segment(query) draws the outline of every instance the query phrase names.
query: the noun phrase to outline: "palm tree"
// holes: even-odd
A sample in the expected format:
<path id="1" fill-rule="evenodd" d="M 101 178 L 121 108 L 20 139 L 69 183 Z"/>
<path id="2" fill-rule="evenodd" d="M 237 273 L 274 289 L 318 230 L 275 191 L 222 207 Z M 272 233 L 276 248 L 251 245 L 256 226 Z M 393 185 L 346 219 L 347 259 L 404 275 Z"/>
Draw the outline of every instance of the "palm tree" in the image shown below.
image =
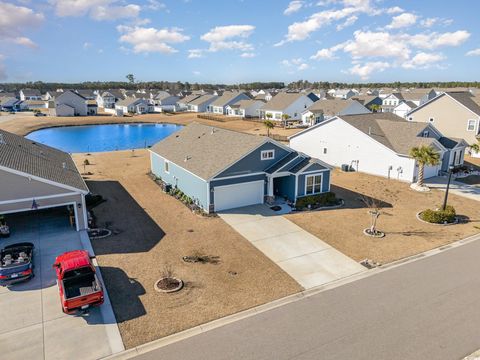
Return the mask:
<path id="1" fill-rule="evenodd" d="M 410 151 L 410 156 L 418 163 L 419 169 L 417 183 L 416 183 L 418 187 L 424 187 L 424 168 L 426 165 L 433 166 L 440 164 L 440 156 L 438 152 L 431 146 L 423 145 L 419 147 L 413 147 Z"/>
<path id="2" fill-rule="evenodd" d="M 263 123 L 267 130 L 267 137 L 271 136 L 270 135 L 270 130 L 274 128 L 274 123 L 270 120 L 265 120 Z"/>
<path id="3" fill-rule="evenodd" d="M 265 119 L 266 118 L 269 120 L 273 119 L 272 118 L 272 114 L 270 113 L 266 113 L 265 115 Z"/>

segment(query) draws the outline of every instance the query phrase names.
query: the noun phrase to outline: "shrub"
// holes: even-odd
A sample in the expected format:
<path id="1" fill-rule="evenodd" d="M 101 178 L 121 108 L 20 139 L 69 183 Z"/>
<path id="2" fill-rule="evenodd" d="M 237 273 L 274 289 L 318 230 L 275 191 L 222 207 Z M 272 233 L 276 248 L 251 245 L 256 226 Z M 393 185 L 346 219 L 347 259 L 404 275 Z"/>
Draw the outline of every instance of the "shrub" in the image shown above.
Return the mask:
<path id="1" fill-rule="evenodd" d="M 319 207 L 336 205 L 338 204 L 338 200 L 333 192 L 328 192 L 326 193 L 318 194 L 314 195 L 310 195 L 298 198 L 295 204 L 297 208 L 301 209 L 306 208 L 309 204 L 313 208 L 317 208 Z"/>
<path id="2" fill-rule="evenodd" d="M 455 222 L 456 212 L 453 206 L 448 205 L 445 210 L 436 210 L 428 209 L 424 211 L 420 214 L 420 218 L 425 221 L 431 223 L 440 224 L 451 223 Z"/>

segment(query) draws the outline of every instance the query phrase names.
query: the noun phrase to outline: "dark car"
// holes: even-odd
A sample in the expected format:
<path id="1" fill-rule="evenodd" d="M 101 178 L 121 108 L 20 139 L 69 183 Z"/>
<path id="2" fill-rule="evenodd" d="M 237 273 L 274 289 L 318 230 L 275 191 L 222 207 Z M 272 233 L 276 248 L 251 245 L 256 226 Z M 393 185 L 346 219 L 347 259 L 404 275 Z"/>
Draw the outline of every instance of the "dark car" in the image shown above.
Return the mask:
<path id="1" fill-rule="evenodd" d="M 46 114 L 41 112 L 37 112 L 33 115 L 38 117 L 41 116 L 46 116 Z"/>
<path id="2" fill-rule="evenodd" d="M 31 243 L 26 242 L 22 243 L 18 243 L 7 246 L 0 251 L 0 286 L 8 286 L 20 282 L 28 280 L 33 277 L 33 257 L 34 245 Z"/>

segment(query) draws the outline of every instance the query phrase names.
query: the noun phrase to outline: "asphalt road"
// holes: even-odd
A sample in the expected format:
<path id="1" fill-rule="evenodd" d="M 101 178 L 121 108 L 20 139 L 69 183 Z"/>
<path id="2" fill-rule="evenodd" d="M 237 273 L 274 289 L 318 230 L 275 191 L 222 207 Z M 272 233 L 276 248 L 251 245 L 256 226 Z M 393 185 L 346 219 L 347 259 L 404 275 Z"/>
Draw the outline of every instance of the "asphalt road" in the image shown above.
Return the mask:
<path id="1" fill-rule="evenodd" d="M 468 244 L 448 250 L 436 255 L 391 269 L 349 284 L 335 288 L 301 300 L 181 341 L 139 356 L 136 360 L 179 359 L 183 360 L 258 359 L 357 359 L 422 359 L 449 360 L 462 358 L 480 348 L 480 239 Z"/>

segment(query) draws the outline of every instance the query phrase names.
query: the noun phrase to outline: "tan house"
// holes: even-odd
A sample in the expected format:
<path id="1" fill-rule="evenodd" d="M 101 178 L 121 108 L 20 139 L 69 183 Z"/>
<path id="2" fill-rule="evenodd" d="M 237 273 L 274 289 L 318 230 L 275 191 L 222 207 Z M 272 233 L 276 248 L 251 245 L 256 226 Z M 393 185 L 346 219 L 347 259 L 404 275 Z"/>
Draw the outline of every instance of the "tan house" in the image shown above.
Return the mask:
<path id="1" fill-rule="evenodd" d="M 480 128 L 480 105 L 473 100 L 471 94 L 467 92 L 446 92 L 439 95 L 422 105 L 410 111 L 406 116 L 407 121 L 424 122 L 433 124 L 444 136 L 464 139 L 468 144 L 472 144 L 476 143 L 479 136 Z"/>
<path id="2" fill-rule="evenodd" d="M 65 207 L 65 217 L 71 216 L 72 223 L 74 223 L 77 231 L 86 229 L 88 225 L 85 196 L 90 192 L 69 154 L 8 132 L 0 130 L 0 215 L 24 212 L 32 212 L 32 220 L 36 210 Z"/>

